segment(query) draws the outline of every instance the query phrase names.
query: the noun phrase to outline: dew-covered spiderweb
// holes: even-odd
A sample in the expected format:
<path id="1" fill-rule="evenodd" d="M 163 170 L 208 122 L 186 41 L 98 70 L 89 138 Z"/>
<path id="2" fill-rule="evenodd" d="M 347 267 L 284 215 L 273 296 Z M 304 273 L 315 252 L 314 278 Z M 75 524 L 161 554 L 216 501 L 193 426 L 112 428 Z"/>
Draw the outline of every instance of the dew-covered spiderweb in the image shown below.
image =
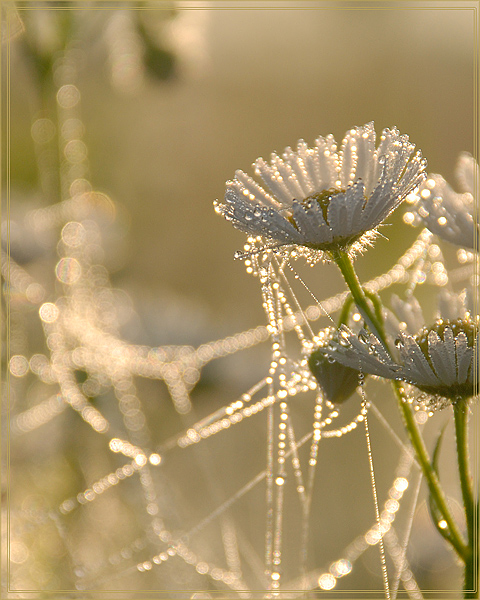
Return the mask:
<path id="1" fill-rule="evenodd" d="M 421 478 L 398 426 L 389 424 L 380 401 L 372 402 L 368 389 L 345 409 L 326 401 L 306 365 L 306 355 L 319 335 L 318 322 L 338 313 L 347 295 L 342 293 L 302 309 L 293 287 L 300 282 L 289 261 L 268 252 L 252 254 L 246 266 L 258 276 L 269 324 L 194 347 L 190 346 L 143 347 L 126 341 L 120 336 L 121 300 L 110 284 L 108 271 L 98 259 L 102 245 L 101 221 L 112 207 L 93 191 L 82 191 L 64 202 L 27 216 L 32 227 L 49 228 L 58 255 L 52 262 L 52 272 L 36 279 L 5 253 L 1 256 L 5 287 L 8 364 L 4 426 L 10 461 L 8 519 L 11 589 L 75 589 L 94 594 L 96 590 L 149 590 L 205 598 L 220 591 L 223 597 L 301 597 L 305 590 L 349 589 L 346 581 L 366 551 L 387 565 L 390 597 L 404 589 L 412 599 L 422 597 L 407 551 L 413 516 L 417 510 Z M 377 519 L 372 496 L 363 491 L 359 502 L 371 505 L 371 523 L 359 523 L 348 543 L 332 555 L 323 551 L 321 540 L 313 539 L 329 511 L 318 512 L 318 496 L 342 473 L 328 473 L 328 444 L 349 444 L 354 431 L 363 430 L 367 413 L 385 431 L 391 462 L 390 480 L 376 481 Z M 216 409 L 198 419 L 192 393 L 207 364 L 243 352 L 260 343 L 271 358 L 268 371 L 239 397 L 229 398 L 217 392 Z M 378 292 L 395 283 L 416 279 L 432 244 L 432 236 L 424 230 L 413 245 L 388 272 L 369 282 L 367 288 Z M 249 478 L 235 478 L 235 471 L 244 451 L 250 463 Z M 158 391 L 143 381 L 163 381 L 171 406 L 157 400 Z M 29 459 L 29 476 L 16 485 L 15 476 L 20 460 Z M 151 431 L 149 423 L 158 421 L 157 409 L 170 421 L 160 433 Z M 34 439 L 35 456 L 21 456 L 26 436 Z M 430 413 L 417 403 L 419 422 L 426 422 Z M 310 548 L 320 545 L 321 564 L 312 559 Z M 64 470 L 69 472 L 68 484 L 57 479 Z M 350 463 L 367 461 L 365 456 L 352 456 Z M 216 459 L 224 451 L 231 465 Z M 402 512 L 401 529 L 396 528 L 397 516 Z M 354 485 L 343 488 L 356 495 Z M 338 489 L 340 505 L 345 491 Z M 383 541 L 382 557 L 376 547 Z"/>
<path id="2" fill-rule="evenodd" d="M 299 598 L 327 592 L 368 590 L 387 597 L 423 598 L 421 588 L 431 588 L 435 560 L 444 571 L 457 573 L 453 557 L 443 547 L 428 519 L 420 472 L 407 442 L 387 384 L 368 377 L 349 401 L 339 406 L 327 400 L 309 370 L 307 356 L 343 308 L 348 292 L 322 298 L 320 264 L 302 271 L 294 256 L 263 249 L 259 240 L 249 239 L 244 258 L 247 273 L 257 278 L 266 317 L 265 324 L 199 345 L 140 346 L 121 333 L 132 309 L 126 295 L 112 285 L 108 264 L 110 236 L 116 236 L 117 204 L 91 184 L 78 89 L 67 55 L 57 74 L 58 123 L 39 116 L 31 127 L 39 164 L 50 159 L 46 150 L 55 128 L 61 132 L 60 202 L 26 212 L 22 236 L 42 239 L 43 268 L 28 268 L 16 257 L 15 234 L 6 214 L 2 255 L 4 360 L 3 411 L 4 468 L 3 539 L 7 554 L 3 579 L 10 597 L 37 597 L 49 592 L 85 598 L 108 592 L 121 598 L 143 591 L 160 598 Z M 471 276 L 473 256 L 462 251 L 449 269 L 435 238 L 425 229 L 390 269 L 364 284 L 370 292 L 380 293 L 392 286 L 436 290 L 447 285 L 458 286 Z M 236 359 L 258 347 L 265 360 L 265 373 L 237 395 L 209 382 L 212 364 L 229 370 Z M 417 420 L 426 431 L 432 418 L 444 422 L 448 411 L 433 414 L 417 397 L 415 404 Z M 451 504 L 456 507 L 454 483 Z M 352 311 L 353 323 L 362 318 Z"/>

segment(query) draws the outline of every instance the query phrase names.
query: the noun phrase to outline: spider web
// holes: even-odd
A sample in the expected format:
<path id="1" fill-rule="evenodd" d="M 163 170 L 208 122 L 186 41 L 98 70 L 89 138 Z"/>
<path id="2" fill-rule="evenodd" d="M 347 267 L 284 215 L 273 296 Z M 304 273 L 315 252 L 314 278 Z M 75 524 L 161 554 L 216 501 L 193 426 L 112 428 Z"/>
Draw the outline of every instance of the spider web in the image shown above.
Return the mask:
<path id="1" fill-rule="evenodd" d="M 97 590 L 139 590 L 190 597 L 207 597 L 218 592 L 224 597 L 300 597 L 306 591 L 331 590 L 354 570 L 360 556 L 383 541 L 390 571 L 392 597 L 401 585 L 411 598 L 423 597 L 405 554 L 420 481 L 411 453 L 373 403 L 366 399 L 359 411 L 344 420 L 349 411 L 327 402 L 308 370 L 305 359 L 314 342 L 313 322 L 340 309 L 347 295 L 342 293 L 302 310 L 286 274 L 290 264 L 269 252 L 257 253 L 247 265 L 259 278 L 269 324 L 198 346 L 145 347 L 121 339 L 118 297 L 110 283 L 107 270 L 91 257 L 101 243 L 100 219 L 105 209 L 94 192 L 89 192 L 31 215 L 29 222 L 60 229 L 55 277 L 62 284 L 54 301 L 43 302 L 46 285 L 34 279 L 6 253 L 2 258 L 10 331 L 9 380 L 10 404 L 7 437 L 10 462 L 8 523 L 11 590 L 41 589 L 42 577 L 49 573 L 47 589 L 75 589 L 94 595 Z M 367 412 L 378 419 L 401 450 L 392 478 L 380 493 L 379 518 L 359 531 L 345 548 L 321 567 L 312 567 L 309 551 L 312 524 L 323 518 L 311 508 L 323 446 L 363 426 Z M 270 348 L 271 360 L 266 376 L 232 400 L 217 392 L 216 409 L 197 419 L 194 389 L 208 364 L 262 343 Z M 378 292 L 393 284 L 418 278 L 418 268 L 432 240 L 425 230 L 391 270 L 366 284 L 367 289 Z M 263 452 L 257 452 L 245 481 L 235 477 L 236 458 L 226 474 L 218 468 L 216 454 L 240 439 L 240 452 L 259 434 L 263 439 Z M 72 437 L 65 453 L 73 494 L 54 488 L 47 471 L 63 471 L 52 463 L 51 448 L 38 445 L 44 437 L 55 445 L 55 437 Z M 160 435 L 153 436 L 149 424 L 162 422 L 166 404 L 152 400 L 147 381 L 163 381 L 176 416 Z M 40 564 L 33 539 L 54 538 L 62 569 Z M 16 473 L 24 448 L 40 477 L 32 475 L 16 486 Z M 402 533 L 397 533 L 394 523 L 410 481 L 418 481 L 406 502 L 407 519 Z M 28 354 L 31 342 L 38 346 L 39 322 L 43 336 L 43 350 Z M 251 532 L 248 522 L 254 504 L 257 531 Z M 23 440 L 36 436 L 30 452 Z M 35 571 L 27 567 L 32 560 L 39 574 L 35 589 Z M 421 409 L 417 416 L 425 422 L 429 415 Z M 33 482 L 35 494 L 24 489 Z"/>
<path id="2" fill-rule="evenodd" d="M 3 505 L 6 591 L 11 598 L 54 593 L 59 596 L 94 597 L 103 593 L 121 597 L 144 593 L 157 598 L 266 597 L 294 598 L 312 594 L 355 589 L 355 582 L 371 577 L 371 591 L 394 599 L 401 588 L 411 598 L 423 597 L 407 552 L 414 518 L 419 504 L 421 479 L 410 449 L 397 432 L 402 428 L 379 409 L 373 388 L 386 389 L 374 381 L 362 385 L 355 402 L 340 406 L 328 402 L 307 368 L 307 357 L 319 335 L 317 321 L 327 322 L 342 308 L 347 297 L 346 291 L 302 308 L 299 296 L 306 286 L 291 261 L 257 247 L 258 239 L 247 242 L 245 266 L 259 281 L 268 324 L 199 345 L 144 346 L 129 342 L 122 333 L 127 311 L 125 296 L 113 287 L 103 259 L 109 233 L 115 225 L 117 207 L 106 195 L 93 191 L 88 178 L 87 157 L 81 146 L 80 93 L 72 78 L 60 81 L 58 131 L 71 130 L 62 150 L 70 145 L 60 172 L 64 202 L 28 212 L 25 221 L 26 235 L 44 235 L 47 267 L 32 273 L 13 258 L 8 221 L 1 265 L 4 282 L 4 334 L 6 343 L 3 432 L 7 502 Z M 440 261 L 432 235 L 425 230 L 392 268 L 364 285 L 370 292 L 380 292 L 397 283 L 412 287 L 426 280 L 437 287 Z M 261 345 L 267 364 L 264 375 L 239 394 L 231 394 L 225 381 L 208 386 L 208 370 L 213 363 L 228 373 L 227 358 L 250 352 Z M 360 454 L 364 468 L 357 476 L 328 470 L 340 444 L 353 450 L 348 466 L 356 472 Z M 388 442 L 388 478 L 372 467 L 378 457 L 377 437 Z M 37 153 L 41 161 L 49 124 L 41 119 L 35 122 Z M 361 502 L 369 509 L 353 515 L 348 535 L 334 524 Z M 471 264 L 448 272 L 451 282 L 471 275 Z M 418 403 L 417 421 L 427 423 L 430 414 Z M 366 459 L 370 456 L 371 468 L 375 506 Z M 382 591 L 381 563 L 388 580 Z M 360 559 L 372 554 L 374 567 Z M 364 578 L 351 579 L 358 570 Z M 343 489 L 337 482 L 348 479 Z"/>

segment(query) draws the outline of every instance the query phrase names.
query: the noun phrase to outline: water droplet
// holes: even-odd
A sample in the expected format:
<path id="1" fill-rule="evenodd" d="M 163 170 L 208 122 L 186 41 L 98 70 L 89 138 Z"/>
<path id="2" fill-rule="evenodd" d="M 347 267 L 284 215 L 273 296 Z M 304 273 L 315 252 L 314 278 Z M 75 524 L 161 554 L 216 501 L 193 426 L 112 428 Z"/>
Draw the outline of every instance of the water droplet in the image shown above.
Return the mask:
<path id="1" fill-rule="evenodd" d="M 61 259 L 57 264 L 55 270 L 57 279 L 63 283 L 68 284 L 72 284 L 76 282 L 80 277 L 82 273 L 82 269 L 80 264 L 75 258 L 67 257 Z"/>

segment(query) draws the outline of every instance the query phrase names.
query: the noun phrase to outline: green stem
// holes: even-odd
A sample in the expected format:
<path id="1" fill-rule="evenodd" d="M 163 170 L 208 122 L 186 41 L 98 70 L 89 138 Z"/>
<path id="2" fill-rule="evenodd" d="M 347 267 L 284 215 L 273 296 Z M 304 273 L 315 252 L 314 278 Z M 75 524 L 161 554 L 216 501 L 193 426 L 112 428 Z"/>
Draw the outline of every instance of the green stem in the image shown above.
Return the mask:
<path id="1" fill-rule="evenodd" d="M 396 395 L 400 411 L 403 417 L 405 425 L 419 464 L 425 477 L 431 495 L 447 525 L 449 535 L 448 539 L 464 562 L 467 563 L 469 551 L 455 522 L 448 507 L 446 499 L 428 454 L 411 406 L 404 398 L 400 382 L 394 380 L 393 385 Z M 340 269 L 355 302 L 358 308 L 366 320 L 373 333 L 381 340 L 385 348 L 389 352 L 382 321 L 378 317 L 378 311 L 372 311 L 366 295 L 357 276 L 352 262 L 345 251 L 339 250 L 332 253 L 332 257 Z"/>
<path id="2" fill-rule="evenodd" d="M 468 408 L 464 402 L 459 401 L 453 405 L 455 428 L 458 467 L 464 506 L 467 526 L 468 546 L 468 554 L 465 566 L 464 593 L 464 598 L 478 598 L 478 548 L 473 548 L 478 538 L 475 534 L 475 508 L 473 495 L 472 480 L 469 463 L 468 448 Z"/>
<path id="3" fill-rule="evenodd" d="M 360 312 L 375 335 L 381 340 L 385 347 L 387 347 L 385 336 L 383 329 L 383 324 L 376 317 L 375 313 L 371 308 L 364 289 L 363 289 L 357 276 L 352 262 L 345 251 L 339 249 L 331 253 L 332 257 L 338 266 L 349 288 L 355 302 Z"/>
<path id="4" fill-rule="evenodd" d="M 447 501 L 436 473 L 433 467 L 415 418 L 415 416 L 410 404 L 406 400 L 403 394 L 401 382 L 393 381 L 393 385 L 397 399 L 399 408 L 403 417 L 410 440 L 415 451 L 418 462 L 421 468 L 429 489 L 431 496 L 447 525 L 447 529 L 449 534 L 448 539 L 461 559 L 466 563 L 468 558 L 469 551 L 448 506 Z"/>

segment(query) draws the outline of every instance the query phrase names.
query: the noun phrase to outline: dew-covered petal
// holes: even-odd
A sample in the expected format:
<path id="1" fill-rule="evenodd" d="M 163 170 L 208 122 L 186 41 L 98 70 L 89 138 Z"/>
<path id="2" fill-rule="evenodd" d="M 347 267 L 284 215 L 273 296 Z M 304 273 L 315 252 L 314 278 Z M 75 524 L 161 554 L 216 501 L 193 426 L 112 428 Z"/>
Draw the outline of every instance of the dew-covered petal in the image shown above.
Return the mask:
<path id="1" fill-rule="evenodd" d="M 390 379 L 394 379 L 400 367 L 390 359 L 382 348 L 380 356 L 375 353 L 376 349 L 375 346 L 376 342 L 381 345 L 375 337 L 370 338 L 364 331 L 363 334 L 369 341 L 363 342 L 345 326 L 341 326 L 339 335 L 340 343 L 332 341 L 326 351 L 334 359 L 344 365 L 367 373 Z"/>
<path id="2" fill-rule="evenodd" d="M 257 202 L 263 205 L 277 208 L 282 205 L 271 196 L 249 176 L 241 170 L 237 170 L 235 173 L 235 179 L 231 182 L 227 182 L 227 186 L 233 186 L 238 192 L 242 193 L 246 196 L 253 202 Z"/>
<path id="3" fill-rule="evenodd" d="M 292 206 L 292 214 L 296 224 L 306 243 L 313 244 L 321 244 L 329 240 L 324 238 L 322 229 L 317 226 L 317 221 L 311 217 L 311 216 L 300 203 L 294 200 Z M 327 231 L 328 228 L 324 227 Z"/>
<path id="4" fill-rule="evenodd" d="M 283 217 L 276 209 L 252 204 L 244 195 L 239 193 L 235 188 L 229 187 L 226 191 L 224 205 L 216 204 L 215 209 L 236 227 L 246 233 L 256 235 L 264 235 L 285 244 L 302 242 L 302 236 L 288 220 Z"/>
<path id="5" fill-rule="evenodd" d="M 315 182 L 315 190 L 318 191 L 326 190 L 337 187 L 338 171 L 337 172 L 338 160 L 338 156 L 336 150 L 337 146 L 334 138 L 331 134 L 325 137 L 319 136 L 315 141 L 315 148 L 312 154 L 312 157 L 316 166 L 315 171 L 317 178 Z"/>
<path id="6" fill-rule="evenodd" d="M 402 182 L 403 181 L 408 172 L 407 164 L 415 147 L 409 140 L 408 135 L 400 135 L 394 139 L 390 148 L 390 155 L 394 160 L 390 161 L 389 165 L 390 169 L 389 176 L 395 180 L 399 179 L 403 172 Z"/>
<path id="7" fill-rule="evenodd" d="M 456 367 L 455 348 L 453 332 L 448 326 L 444 331 L 444 340 L 442 341 L 438 334 L 434 331 L 430 331 L 428 335 L 428 352 L 434 369 L 437 375 L 446 386 L 451 386 L 455 384 L 457 378 Z"/>
<path id="8" fill-rule="evenodd" d="M 375 142 L 376 136 L 373 121 L 366 124 L 362 127 L 358 128 L 358 135 L 356 140 L 357 152 L 356 150 L 357 157 L 355 171 L 355 180 L 361 179 L 364 183 L 365 187 L 365 194 L 368 196 L 371 192 L 373 188 L 373 159 L 375 151 Z"/>
<path id="9" fill-rule="evenodd" d="M 417 385 L 435 386 L 439 386 L 442 382 L 436 375 L 430 366 L 421 349 L 413 338 L 413 337 L 400 334 L 400 339 L 402 343 L 399 347 L 399 352 L 404 366 L 403 373 L 405 376 L 406 380 Z"/>
<path id="10" fill-rule="evenodd" d="M 373 351 L 381 361 L 385 364 L 390 368 L 394 368 L 396 371 L 397 365 L 391 359 L 387 351 L 384 346 L 378 338 L 373 334 L 369 334 L 367 343 L 368 343 L 370 352 Z M 365 330 L 363 330 L 363 334 L 366 334 Z"/>
<path id="11" fill-rule="evenodd" d="M 391 130 L 388 128 L 384 128 L 380 137 L 380 143 L 374 154 L 374 162 L 372 186 L 375 187 L 383 175 L 385 168 L 385 162 L 387 157 L 390 153 L 392 143 L 399 133 L 395 127 Z"/>
<path id="12" fill-rule="evenodd" d="M 414 208 L 418 215 L 419 221 L 424 223 L 431 232 L 445 240 L 460 247 L 475 248 L 475 236 L 478 232 L 478 222 L 474 221 L 474 200 L 472 194 L 468 192 L 457 194 L 441 175 L 431 174 L 425 183 L 420 186 L 417 195 L 418 201 Z"/>
<path id="13" fill-rule="evenodd" d="M 261 177 L 264 182 L 270 189 L 278 200 L 285 206 L 290 206 L 294 196 L 288 189 L 283 179 L 276 169 L 267 164 L 263 158 L 259 158 L 254 162 L 255 173 Z"/>
<path id="14" fill-rule="evenodd" d="M 297 147 L 297 155 L 301 161 L 307 175 L 308 179 L 311 184 L 311 192 L 319 191 L 318 184 L 320 177 L 317 172 L 318 168 L 317 164 L 314 158 L 314 149 L 309 148 L 304 140 L 299 140 Z"/>
<path id="15" fill-rule="evenodd" d="M 281 177 L 285 186 L 292 197 L 300 200 L 304 198 L 304 193 L 297 179 L 297 177 L 290 166 L 281 159 L 275 152 L 271 157 L 271 163 Z"/>
<path id="16" fill-rule="evenodd" d="M 327 218 L 330 226 L 333 232 L 334 238 L 348 238 L 355 234 L 359 231 L 359 217 L 362 211 L 364 202 L 364 186 L 362 180 L 353 185 L 344 193 L 340 193 L 333 195 L 330 201 Z"/>
<path id="17" fill-rule="evenodd" d="M 464 332 L 460 332 L 456 337 L 455 342 L 457 373 L 457 380 L 460 385 L 464 384 L 467 380 L 470 366 L 471 365 L 474 353 L 473 348 L 469 347 L 467 337 Z"/>
<path id="18" fill-rule="evenodd" d="M 341 183 L 341 187 L 345 189 L 354 182 L 355 177 L 357 158 L 357 140 L 359 136 L 359 132 L 358 128 L 352 128 L 346 135 L 342 143 L 340 154 L 340 165 L 339 178 Z"/>
<path id="19" fill-rule="evenodd" d="M 393 182 L 389 180 L 386 173 L 387 169 L 385 167 L 381 179 L 368 199 L 363 209 L 361 220 L 361 229 L 368 230 L 373 228 L 381 222 L 377 218 L 379 214 L 387 213 L 391 212 L 395 203 L 395 197 L 392 197 L 392 192 Z"/>
<path id="20" fill-rule="evenodd" d="M 287 147 L 283 154 L 283 158 L 286 164 L 290 165 L 290 167 L 295 174 L 298 182 L 302 189 L 304 198 L 308 197 L 314 189 L 313 181 L 309 175 L 303 160 L 300 155 L 292 151 L 291 147 Z"/>
<path id="21" fill-rule="evenodd" d="M 328 226 L 324 220 L 322 211 L 318 203 L 313 199 L 306 201 L 304 210 L 315 232 L 311 240 L 312 244 L 321 244 L 333 242 L 333 235 L 331 227 Z"/>

